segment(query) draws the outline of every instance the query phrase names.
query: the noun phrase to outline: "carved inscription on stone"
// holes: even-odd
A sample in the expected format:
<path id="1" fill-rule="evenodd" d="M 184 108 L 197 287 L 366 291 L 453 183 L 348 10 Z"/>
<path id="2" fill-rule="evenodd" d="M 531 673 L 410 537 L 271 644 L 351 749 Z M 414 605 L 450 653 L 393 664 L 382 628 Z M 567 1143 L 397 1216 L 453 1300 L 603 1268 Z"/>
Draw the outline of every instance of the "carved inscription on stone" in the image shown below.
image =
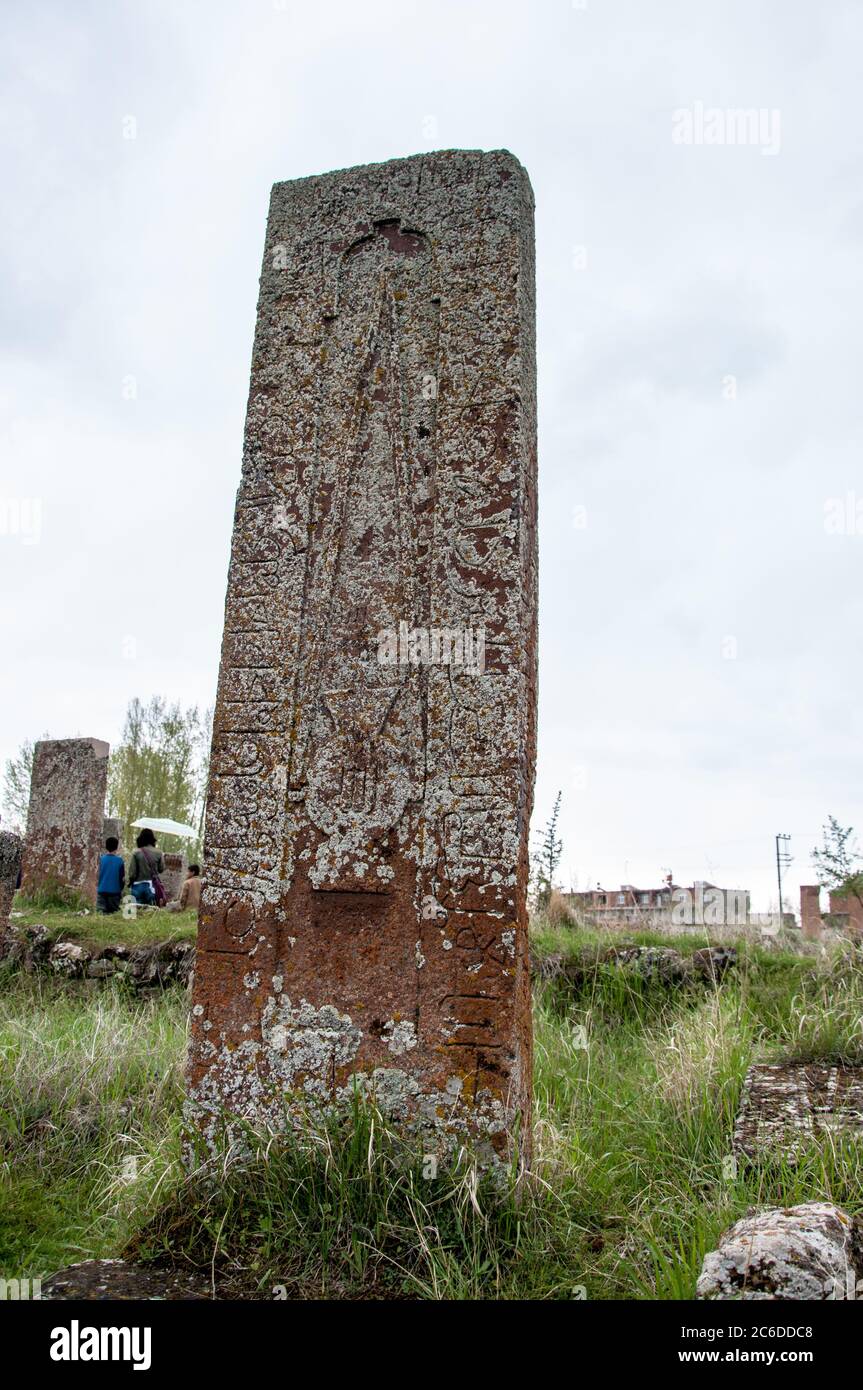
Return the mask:
<path id="1" fill-rule="evenodd" d="M 467 1135 L 501 1158 L 529 1133 L 530 1028 L 525 899 L 534 751 L 536 632 L 536 471 L 532 195 L 526 174 L 510 154 L 451 151 L 275 185 L 268 220 L 240 490 L 237 501 L 212 757 L 189 1078 L 193 1112 L 208 1131 L 224 1111 L 275 1121 L 289 1101 L 337 1106 L 359 1087 L 437 1152 Z"/>

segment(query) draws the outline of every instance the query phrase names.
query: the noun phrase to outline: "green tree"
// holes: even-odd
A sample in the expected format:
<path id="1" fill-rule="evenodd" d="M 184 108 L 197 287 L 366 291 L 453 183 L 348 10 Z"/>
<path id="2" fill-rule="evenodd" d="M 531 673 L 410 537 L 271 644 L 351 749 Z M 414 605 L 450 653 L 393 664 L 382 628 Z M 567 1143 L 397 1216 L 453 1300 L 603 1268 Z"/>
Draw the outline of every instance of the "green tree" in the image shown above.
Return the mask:
<path id="1" fill-rule="evenodd" d="M 541 844 L 534 855 L 532 868 L 533 890 L 537 905 L 540 909 L 546 906 L 553 890 L 555 876 L 562 853 L 563 843 L 558 836 L 558 827 L 561 798 L 560 790 L 555 799 L 551 815 L 546 825 Z"/>
<path id="2" fill-rule="evenodd" d="M 10 822 L 9 828 L 15 833 L 23 834 L 26 827 L 35 744 L 33 740 L 25 740 L 20 747 L 16 756 L 6 760 L 4 775 L 3 804 L 4 814 Z M 51 737 L 45 733 L 43 739 Z"/>
<path id="3" fill-rule="evenodd" d="M 108 813 L 121 819 L 130 838 L 132 823 L 143 816 L 167 817 L 191 824 L 201 824 L 203 795 L 201 776 L 202 762 L 208 751 L 204 749 L 205 728 L 197 707 L 182 708 L 178 702 L 171 704 L 161 697 L 153 696 L 146 704 L 136 697 L 128 704 L 121 741 L 110 757 L 108 787 Z M 170 836 L 161 836 L 159 846 L 167 850 L 184 848 L 183 843 Z"/>
<path id="4" fill-rule="evenodd" d="M 831 815 L 823 829 L 823 842 L 821 847 L 812 850 L 812 860 L 817 872 L 819 884 L 835 894 L 855 897 L 863 904 L 863 866 L 859 847 L 853 836 L 853 827 L 843 828 L 835 818 Z"/>
<path id="5" fill-rule="evenodd" d="M 214 711 L 214 707 L 210 706 L 205 712 L 202 722 L 200 748 L 200 757 L 197 774 L 195 818 L 193 822 L 198 828 L 198 838 L 196 844 L 189 847 L 200 864 L 202 855 L 205 832 L 206 802 L 209 777 Z"/>

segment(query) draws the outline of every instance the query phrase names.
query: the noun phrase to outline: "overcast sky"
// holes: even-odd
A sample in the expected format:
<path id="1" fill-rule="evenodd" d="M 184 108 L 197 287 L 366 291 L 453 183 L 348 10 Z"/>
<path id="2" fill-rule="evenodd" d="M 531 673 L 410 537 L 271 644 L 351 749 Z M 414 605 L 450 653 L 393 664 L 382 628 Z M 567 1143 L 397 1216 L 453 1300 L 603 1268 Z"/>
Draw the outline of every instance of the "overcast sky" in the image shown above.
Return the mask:
<path id="1" fill-rule="evenodd" d="M 266 210 L 273 181 L 440 148 L 510 148 L 528 168 L 537 202 L 541 585 L 540 724 L 536 825 L 562 790 L 563 883 L 654 886 L 664 872 L 752 889 L 755 908 L 775 903 L 774 832 L 793 833 L 789 896 L 813 877 L 808 854 L 828 814 L 858 824 L 861 781 L 863 434 L 863 190 L 859 119 L 863 8 L 858 0 L 584 0 L 339 2 L 179 0 L 69 4 L 5 0 L 0 13 L 4 193 L 0 240 L 3 310 L 0 451 L 0 759 L 30 736 L 118 738 L 128 698 L 158 693 L 203 706 L 213 702 Z M 714 115 L 741 107 L 764 113 L 744 144 Z"/>

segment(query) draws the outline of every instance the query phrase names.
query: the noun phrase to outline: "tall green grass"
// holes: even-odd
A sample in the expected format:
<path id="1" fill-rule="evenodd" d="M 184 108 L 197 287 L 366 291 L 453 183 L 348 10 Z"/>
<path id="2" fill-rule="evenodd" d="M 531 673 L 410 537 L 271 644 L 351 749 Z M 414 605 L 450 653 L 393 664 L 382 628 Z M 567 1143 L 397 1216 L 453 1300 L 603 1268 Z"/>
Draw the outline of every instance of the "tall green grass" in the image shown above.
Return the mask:
<path id="1" fill-rule="evenodd" d="M 135 1215 L 145 1209 L 176 1164 L 187 1004 L 181 990 L 167 991 L 154 1002 L 136 1002 L 122 987 L 73 990 L 41 977 L 18 976 L 6 981 L 0 996 L 0 1270 L 43 1275 L 72 1260 L 113 1253 Z"/>

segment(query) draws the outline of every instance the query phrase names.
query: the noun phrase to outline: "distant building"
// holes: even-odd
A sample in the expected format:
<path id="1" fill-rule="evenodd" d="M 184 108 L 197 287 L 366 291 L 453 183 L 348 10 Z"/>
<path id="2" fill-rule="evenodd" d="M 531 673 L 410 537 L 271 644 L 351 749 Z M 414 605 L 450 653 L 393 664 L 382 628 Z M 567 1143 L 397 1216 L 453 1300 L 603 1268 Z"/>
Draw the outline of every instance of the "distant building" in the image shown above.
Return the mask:
<path id="1" fill-rule="evenodd" d="M 645 888 L 626 883 L 614 891 L 597 885 L 595 889 L 563 895 L 569 906 L 581 917 L 592 919 L 597 925 L 613 927 L 629 925 L 651 926 L 674 926 L 747 925 L 750 919 L 750 895 L 748 890 L 721 888 L 707 881 L 695 881 L 690 887 L 676 886 L 670 873 L 659 887 Z"/>
<path id="2" fill-rule="evenodd" d="M 828 913 L 822 913 L 820 903 L 821 888 L 817 885 L 802 885 L 800 891 L 800 918 L 804 936 L 813 939 L 819 937 L 824 926 L 853 935 L 863 936 L 863 903 L 855 894 L 845 895 L 831 891 L 828 895 Z"/>

